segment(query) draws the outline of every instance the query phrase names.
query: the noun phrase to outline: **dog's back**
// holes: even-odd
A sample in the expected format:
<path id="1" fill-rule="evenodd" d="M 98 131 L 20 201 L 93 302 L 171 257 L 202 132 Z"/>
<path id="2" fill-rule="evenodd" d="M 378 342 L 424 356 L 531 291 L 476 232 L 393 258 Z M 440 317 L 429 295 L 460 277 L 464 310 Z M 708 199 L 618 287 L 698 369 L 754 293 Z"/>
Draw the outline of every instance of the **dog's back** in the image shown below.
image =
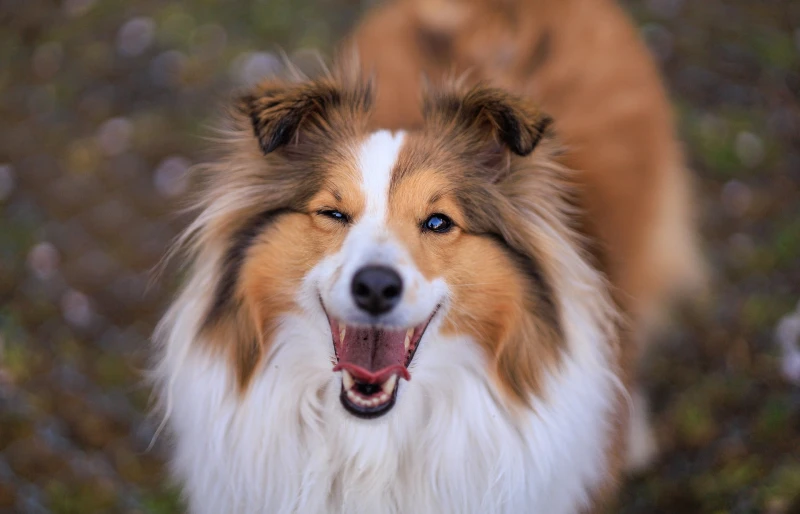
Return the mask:
<path id="1" fill-rule="evenodd" d="M 562 161 L 577 172 L 585 215 L 580 221 L 583 230 L 591 236 L 593 252 L 614 285 L 618 301 L 633 321 L 637 340 L 645 339 L 671 297 L 702 281 L 702 268 L 694 233 L 690 181 L 675 131 L 670 107 L 656 67 L 632 24 L 613 0 L 395 0 L 372 11 L 353 35 L 364 68 L 376 71 L 379 95 L 375 118 L 376 125 L 392 128 L 415 126 L 420 120 L 418 94 L 424 74 L 434 82 L 444 76 L 464 74 L 464 81 L 484 81 L 531 98 L 555 119 L 555 130 L 568 149 Z"/>

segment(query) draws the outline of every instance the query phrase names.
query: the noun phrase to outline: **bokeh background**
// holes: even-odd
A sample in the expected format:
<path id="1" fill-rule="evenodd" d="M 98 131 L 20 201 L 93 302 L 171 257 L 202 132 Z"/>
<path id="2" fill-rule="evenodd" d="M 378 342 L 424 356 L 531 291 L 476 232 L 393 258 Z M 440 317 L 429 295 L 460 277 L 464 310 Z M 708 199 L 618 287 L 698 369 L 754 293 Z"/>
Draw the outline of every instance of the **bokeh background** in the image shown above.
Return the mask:
<path id="1" fill-rule="evenodd" d="M 0 513 L 183 512 L 163 469 L 163 441 L 149 448 L 158 424 L 146 418 L 149 391 L 142 381 L 150 334 L 176 283 L 173 273 L 149 286 L 150 271 L 186 219 L 177 214 L 186 187 L 185 170 L 204 158 L 214 121 L 232 88 L 248 84 L 280 67 L 280 47 L 298 62 L 314 67 L 314 47 L 326 54 L 371 2 L 352 0 L 196 0 L 190 2 L 99 0 L 0 0 Z M 648 364 L 645 372 L 663 455 L 656 468 L 628 482 L 616 511 L 627 513 L 800 513 L 800 389 L 785 380 L 773 335 L 778 319 L 794 310 L 800 295 L 800 2 L 793 0 L 624 0 L 665 73 L 700 190 L 703 235 L 715 282 L 707 307 L 687 309 Z"/>

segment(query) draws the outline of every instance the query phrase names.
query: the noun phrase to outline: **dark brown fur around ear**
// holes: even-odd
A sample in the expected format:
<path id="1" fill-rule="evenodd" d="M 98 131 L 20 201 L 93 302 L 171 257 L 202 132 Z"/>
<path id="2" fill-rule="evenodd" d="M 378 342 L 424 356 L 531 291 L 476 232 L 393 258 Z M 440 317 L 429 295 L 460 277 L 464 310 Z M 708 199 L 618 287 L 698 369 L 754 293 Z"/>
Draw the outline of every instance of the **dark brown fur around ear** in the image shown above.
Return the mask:
<path id="1" fill-rule="evenodd" d="M 268 154 L 286 145 L 293 140 L 299 139 L 304 131 L 324 131 L 327 127 L 326 116 L 332 109 L 345 108 L 365 112 L 371 108 L 373 95 L 371 81 L 361 81 L 351 87 L 347 86 L 343 87 L 332 78 L 297 83 L 277 81 L 269 81 L 262 84 L 253 92 L 240 98 L 238 105 L 239 110 L 249 117 L 255 135 L 264 154 Z"/>
<path id="2" fill-rule="evenodd" d="M 442 128 L 448 127 L 457 131 L 472 132 L 474 136 L 499 143 L 518 156 L 528 156 L 547 133 L 553 119 L 531 106 L 524 100 L 499 89 L 482 86 L 477 86 L 463 92 L 457 91 L 427 93 L 422 111 L 427 122 L 432 122 Z"/>

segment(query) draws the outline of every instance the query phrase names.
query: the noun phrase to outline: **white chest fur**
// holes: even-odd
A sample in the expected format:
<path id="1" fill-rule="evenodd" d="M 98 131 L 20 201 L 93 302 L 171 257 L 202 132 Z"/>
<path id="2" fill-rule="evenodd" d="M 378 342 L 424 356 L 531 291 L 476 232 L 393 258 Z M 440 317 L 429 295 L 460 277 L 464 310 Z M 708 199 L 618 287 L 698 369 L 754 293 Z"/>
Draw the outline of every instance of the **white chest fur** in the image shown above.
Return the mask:
<path id="1" fill-rule="evenodd" d="M 395 409 L 382 418 L 364 422 L 345 412 L 338 399 L 340 378 L 331 371 L 331 343 L 324 319 L 288 318 L 273 344 L 270 361 L 253 380 L 245 397 L 236 395 L 231 386 L 233 379 L 227 361 L 204 352 L 180 334 L 192 334 L 198 310 L 192 301 L 176 304 L 158 373 L 171 431 L 175 435 L 174 472 L 183 483 L 192 513 L 472 513 L 569 513 L 579 511 L 604 476 L 617 381 L 609 369 L 609 349 L 602 332 L 588 322 L 567 324 L 569 349 L 559 369 L 548 376 L 543 398 L 533 399 L 531 411 L 513 416 L 501 405 L 487 374 L 487 363 L 472 341 L 437 336 L 434 326 L 414 358 L 411 383 L 402 383 Z M 572 306 L 573 319 L 582 320 L 580 307 Z"/>

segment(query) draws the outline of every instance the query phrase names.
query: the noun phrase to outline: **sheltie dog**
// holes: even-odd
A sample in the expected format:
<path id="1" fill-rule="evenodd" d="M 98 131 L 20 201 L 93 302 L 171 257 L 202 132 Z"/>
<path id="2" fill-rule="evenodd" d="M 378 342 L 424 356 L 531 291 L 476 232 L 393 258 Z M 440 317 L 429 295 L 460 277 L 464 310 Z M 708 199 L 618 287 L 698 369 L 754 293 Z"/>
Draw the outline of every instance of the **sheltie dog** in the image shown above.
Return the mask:
<path id="1" fill-rule="evenodd" d="M 444 2 L 431 12 L 429 3 L 409 0 L 380 9 L 353 34 L 362 64 L 343 64 L 321 79 L 269 79 L 236 100 L 220 159 L 203 168 L 197 217 L 180 240 L 190 266 L 186 284 L 157 329 L 156 387 L 174 444 L 173 467 L 192 513 L 565 513 L 595 511 L 611 495 L 630 451 L 626 447 L 638 340 L 677 282 L 687 282 L 696 270 L 686 177 L 662 90 L 653 67 L 629 25 L 613 4 L 601 0 Z M 517 32 L 482 32 L 496 21 L 495 4 L 519 9 L 506 20 Z M 443 80 L 444 74 L 472 66 L 480 79 Z M 556 17 L 556 10 L 586 4 L 573 18 Z M 418 78 L 423 70 L 433 78 L 420 97 Z M 549 15 L 540 22 L 528 19 L 539 4 Z M 524 68 L 531 74 L 529 84 L 513 70 Z M 519 68 L 517 58 L 537 61 Z M 375 68 L 375 81 L 361 77 Z"/>

